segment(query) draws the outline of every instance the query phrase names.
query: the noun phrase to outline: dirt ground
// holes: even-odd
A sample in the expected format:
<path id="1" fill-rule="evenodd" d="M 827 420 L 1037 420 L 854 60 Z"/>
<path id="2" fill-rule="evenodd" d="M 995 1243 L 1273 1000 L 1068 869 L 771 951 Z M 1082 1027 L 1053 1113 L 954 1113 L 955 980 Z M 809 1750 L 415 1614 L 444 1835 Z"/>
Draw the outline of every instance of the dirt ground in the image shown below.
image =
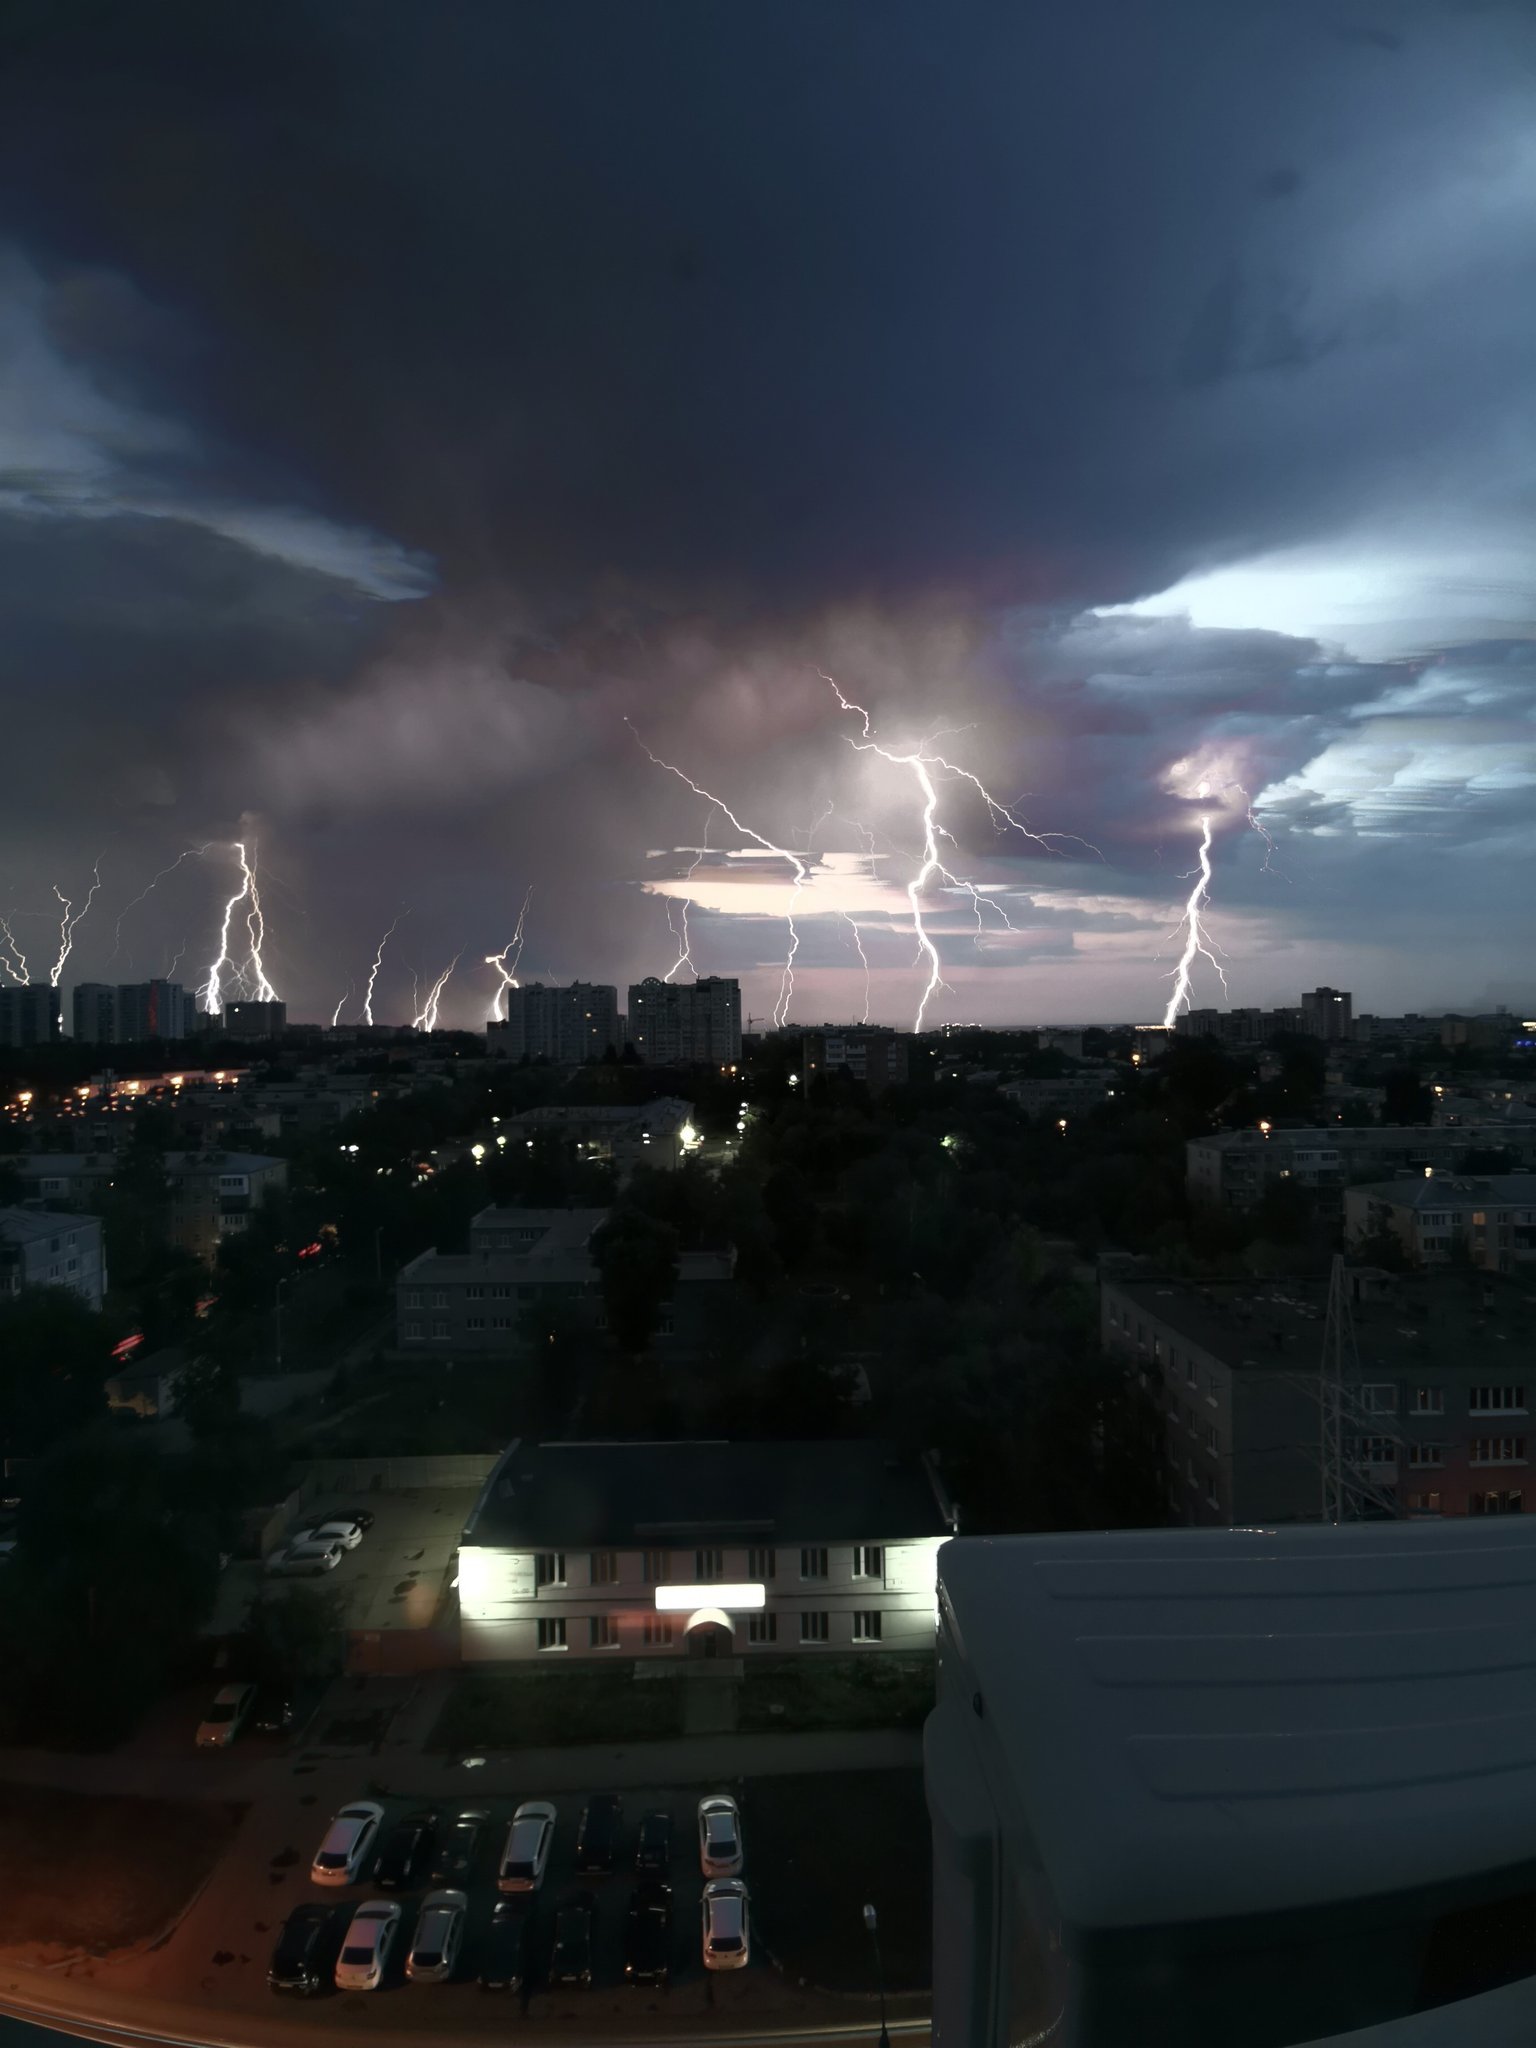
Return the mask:
<path id="1" fill-rule="evenodd" d="M 0 1784 L 0 1898 L 4 1899 L 3 1935 L 7 1948 L 46 1946 L 51 1952 L 109 1953 L 158 1936 L 197 1889 L 223 1853 L 246 1810 L 241 1805 L 89 1795 Z"/>

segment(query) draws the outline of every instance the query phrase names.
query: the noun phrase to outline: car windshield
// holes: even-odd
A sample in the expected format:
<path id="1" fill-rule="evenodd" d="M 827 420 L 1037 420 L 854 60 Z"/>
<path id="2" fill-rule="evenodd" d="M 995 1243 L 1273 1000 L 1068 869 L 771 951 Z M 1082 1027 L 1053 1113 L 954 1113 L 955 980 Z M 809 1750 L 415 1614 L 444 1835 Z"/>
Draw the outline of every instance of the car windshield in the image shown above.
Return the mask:
<path id="1" fill-rule="evenodd" d="M 320 1866 L 326 1868 L 340 1868 L 347 1862 L 349 1851 L 327 1848 L 321 1850 L 317 1860 Z"/>
<path id="2" fill-rule="evenodd" d="M 426 1950 L 418 1949 L 416 1953 L 416 1961 L 419 1966 L 425 1968 L 433 1968 L 439 1966 L 442 1960 L 441 1952 L 436 1950 Z"/>
<path id="3" fill-rule="evenodd" d="M 350 1965 L 367 1965 L 373 1961 L 373 1949 L 371 1944 L 348 1944 L 343 1950 L 342 1961 Z"/>
<path id="4" fill-rule="evenodd" d="M 735 1952 L 740 1950 L 741 1946 L 740 1937 L 735 1935 L 717 1934 L 712 1941 L 712 1947 L 718 1952 Z"/>
<path id="5" fill-rule="evenodd" d="M 216 1702 L 210 1707 L 207 1717 L 208 1723 L 217 1723 L 229 1721 L 235 1717 L 236 1709 L 236 1702 Z"/>

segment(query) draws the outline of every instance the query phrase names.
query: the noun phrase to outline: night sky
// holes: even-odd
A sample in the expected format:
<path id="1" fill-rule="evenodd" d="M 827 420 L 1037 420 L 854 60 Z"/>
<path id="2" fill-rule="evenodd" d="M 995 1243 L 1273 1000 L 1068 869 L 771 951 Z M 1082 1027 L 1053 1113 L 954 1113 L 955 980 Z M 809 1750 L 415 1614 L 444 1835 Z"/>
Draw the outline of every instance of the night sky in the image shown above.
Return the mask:
<path id="1" fill-rule="evenodd" d="M 753 1016 L 774 1011 L 794 864 L 749 836 L 801 857 L 795 1019 L 860 1015 L 867 950 L 872 1015 L 909 1024 L 922 986 L 905 890 L 923 848 L 923 796 L 912 768 L 868 752 L 823 674 L 868 712 L 880 744 L 967 768 L 1048 843 L 1026 840 L 962 779 L 937 772 L 942 860 L 988 901 L 934 878 L 923 900 L 947 979 L 929 1020 L 1040 1021 L 1160 1017 L 1202 816 L 1213 823 L 1212 926 L 1236 1004 L 1273 1004 L 1330 981 L 1374 1011 L 1530 1005 L 1536 825 L 1536 10 L 1470 0 L 1181 0 L 942 6 L 869 0 L 247 5 L 11 2 L 0 35 L 0 670 L 7 770 L 0 798 L 0 908 L 36 969 L 100 854 L 103 881 L 63 978 L 203 977 L 240 837 L 259 846 L 271 978 L 297 1018 L 328 1018 L 400 911 L 374 1010 L 407 1016 L 411 981 L 461 956 L 442 1021 L 480 1022 L 530 883 L 525 976 L 626 981 L 673 965 L 682 896 L 698 970 L 741 974 Z M 730 805 L 745 831 L 646 757 L 646 747 Z M 155 871 L 208 843 L 121 918 Z M 1203 962 L 1193 1000 L 1222 1000 Z"/>

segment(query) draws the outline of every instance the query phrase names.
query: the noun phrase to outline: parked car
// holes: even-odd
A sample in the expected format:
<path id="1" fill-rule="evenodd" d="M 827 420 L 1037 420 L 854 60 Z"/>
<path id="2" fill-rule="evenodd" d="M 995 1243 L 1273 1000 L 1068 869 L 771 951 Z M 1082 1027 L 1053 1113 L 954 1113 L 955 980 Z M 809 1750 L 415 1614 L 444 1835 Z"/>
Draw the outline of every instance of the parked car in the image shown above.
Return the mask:
<path id="1" fill-rule="evenodd" d="M 288 1543 L 269 1555 L 265 1563 L 266 1574 L 279 1576 L 320 1575 L 336 1567 L 342 1557 L 342 1546 L 336 1542 L 322 1543 Z"/>
<path id="2" fill-rule="evenodd" d="M 268 1974 L 269 1987 L 275 1992 L 312 1996 L 324 1990 L 333 1980 L 340 1921 L 338 1911 L 330 1905 L 308 1900 L 295 1908 L 285 1922 L 274 1947 Z"/>
<path id="3" fill-rule="evenodd" d="M 592 1901 L 582 1897 L 563 1905 L 556 1914 L 554 1941 L 547 1980 L 552 1988 L 587 1988 L 591 1985 Z"/>
<path id="4" fill-rule="evenodd" d="M 375 1899 L 362 1902 L 354 1912 L 335 1969 L 335 1982 L 339 1989 L 369 1991 L 381 1987 L 398 1938 L 403 1918 L 401 1905 L 396 1901 Z"/>
<path id="5" fill-rule="evenodd" d="M 421 1881 L 432 1860 L 436 1837 L 436 1814 L 420 1810 L 401 1819 L 386 1838 L 374 1871 L 375 1882 L 387 1889 L 408 1889 Z"/>
<path id="6" fill-rule="evenodd" d="M 373 1802 L 356 1802 L 341 1809 L 333 1819 L 312 1863 L 311 1876 L 315 1883 L 342 1887 L 357 1881 L 370 1854 L 375 1848 L 384 1816 L 383 1806 Z"/>
<path id="7" fill-rule="evenodd" d="M 431 1892 L 423 1902 L 419 1913 L 414 1940 L 406 1964 L 406 1975 L 411 1981 L 444 1982 L 451 1980 L 458 1962 L 463 1939 L 467 1909 L 467 1894 L 455 1888 Z"/>
<path id="8" fill-rule="evenodd" d="M 575 1868 L 578 1874 L 586 1876 L 604 1876 L 611 1873 L 614 1866 L 618 1833 L 622 1820 L 622 1805 L 618 1796 L 610 1792 L 592 1795 L 580 1818 L 575 1857 Z"/>
<path id="9" fill-rule="evenodd" d="M 701 1799 L 698 1810 L 698 1821 L 701 1871 L 705 1878 L 725 1878 L 739 1876 L 744 1860 L 738 1808 L 734 1799 L 724 1794 Z"/>
<path id="10" fill-rule="evenodd" d="M 541 1886 L 549 1856 L 556 1820 L 556 1808 L 547 1802 L 527 1801 L 517 1808 L 507 1834 L 499 1869 L 498 1889 L 505 1893 L 533 1892 Z"/>
<path id="11" fill-rule="evenodd" d="M 626 1920 L 624 1974 L 627 1982 L 638 1985 L 665 1985 L 669 1982 L 672 1939 L 672 1900 L 669 1886 L 651 1883 L 638 1886 L 631 1897 Z"/>
<path id="12" fill-rule="evenodd" d="M 227 1747 L 249 1717 L 255 1696 L 255 1687 L 250 1684 L 235 1684 L 220 1688 L 196 1732 L 196 1746 L 201 1747 Z"/>
<path id="13" fill-rule="evenodd" d="M 744 1882 L 735 1878 L 711 1880 L 704 1888 L 702 1899 L 702 1954 L 705 1968 L 714 1971 L 744 1968 L 749 1960 L 748 1892 Z"/>
<path id="14" fill-rule="evenodd" d="M 285 1685 L 264 1684 L 258 1685 L 250 1717 L 252 1727 L 260 1733 L 283 1734 L 292 1726 L 294 1715 L 292 1690 Z"/>
<path id="15" fill-rule="evenodd" d="M 439 1838 L 430 1879 L 435 1884 L 460 1885 L 467 1883 L 472 1876 L 475 1853 L 481 1834 L 490 1817 L 482 1810 L 466 1810 L 460 1812 Z"/>
<path id="16" fill-rule="evenodd" d="M 478 1981 L 483 1989 L 518 1992 L 522 1989 L 526 1967 L 526 1946 L 530 1919 L 521 1906 L 508 1899 L 501 1899 L 496 1903 L 483 1949 Z"/>
<path id="17" fill-rule="evenodd" d="M 311 1544 L 338 1543 L 344 1551 L 352 1551 L 360 1545 L 364 1532 L 362 1525 L 354 1519 L 337 1517 L 326 1520 L 295 1532 L 289 1541 L 293 1544 Z"/>
<path id="18" fill-rule="evenodd" d="M 635 1860 L 636 1876 L 666 1883 L 670 1873 L 673 1832 L 673 1820 L 669 1811 L 653 1810 L 645 1815 L 640 1823 Z"/>

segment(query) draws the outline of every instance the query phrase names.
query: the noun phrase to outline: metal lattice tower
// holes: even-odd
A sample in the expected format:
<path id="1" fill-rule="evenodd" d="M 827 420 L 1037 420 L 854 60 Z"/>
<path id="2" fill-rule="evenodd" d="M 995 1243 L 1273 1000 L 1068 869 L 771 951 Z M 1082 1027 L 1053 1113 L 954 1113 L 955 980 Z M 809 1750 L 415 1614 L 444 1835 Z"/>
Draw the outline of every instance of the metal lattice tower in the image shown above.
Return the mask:
<path id="1" fill-rule="evenodd" d="M 1380 1488 L 1367 1481 L 1351 1456 L 1347 1433 L 1362 1426 L 1387 1437 L 1402 1451 L 1402 1442 L 1395 1432 L 1383 1430 L 1380 1416 L 1365 1413 L 1359 1402 L 1360 1362 L 1343 1254 L 1335 1254 L 1331 1268 L 1319 1386 L 1321 1415 L 1320 1463 L 1322 1478 L 1322 1520 L 1328 1524 L 1357 1519 L 1368 1509 L 1396 1517 L 1402 1512 L 1398 1493 Z"/>

